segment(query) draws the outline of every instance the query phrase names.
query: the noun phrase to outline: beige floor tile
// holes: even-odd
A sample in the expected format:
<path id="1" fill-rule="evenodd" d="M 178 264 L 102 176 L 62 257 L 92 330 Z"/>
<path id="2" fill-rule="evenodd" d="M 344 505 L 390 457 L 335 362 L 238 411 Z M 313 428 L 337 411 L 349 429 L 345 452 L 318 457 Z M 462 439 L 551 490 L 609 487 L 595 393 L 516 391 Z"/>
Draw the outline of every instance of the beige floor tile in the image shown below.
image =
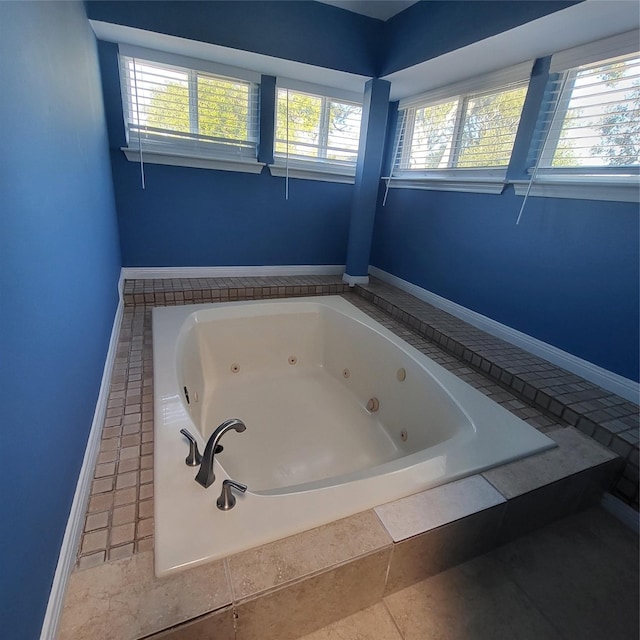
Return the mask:
<path id="1" fill-rule="evenodd" d="M 403 640 L 401 635 L 385 605 L 381 602 L 312 633 L 304 636 L 298 640 Z"/>
<path id="2" fill-rule="evenodd" d="M 499 562 L 490 558 L 483 556 L 386 597 L 385 601 L 405 640 L 562 640 L 560 636 L 515 584 L 507 578 Z"/>
<path id="3" fill-rule="evenodd" d="M 597 507 L 565 519 L 495 550 L 491 555 L 500 561 L 505 571 L 566 638 L 625 640 L 637 640 L 639 625 L 638 537 L 611 516 Z"/>
<path id="4" fill-rule="evenodd" d="M 163 578 L 155 578 L 153 570 L 153 552 L 138 553 L 127 559 L 106 563 L 98 567 L 84 571 L 75 571 L 72 575 L 68 587 L 57 640 L 134 640 L 215 610 L 232 603 L 222 560 Z"/>

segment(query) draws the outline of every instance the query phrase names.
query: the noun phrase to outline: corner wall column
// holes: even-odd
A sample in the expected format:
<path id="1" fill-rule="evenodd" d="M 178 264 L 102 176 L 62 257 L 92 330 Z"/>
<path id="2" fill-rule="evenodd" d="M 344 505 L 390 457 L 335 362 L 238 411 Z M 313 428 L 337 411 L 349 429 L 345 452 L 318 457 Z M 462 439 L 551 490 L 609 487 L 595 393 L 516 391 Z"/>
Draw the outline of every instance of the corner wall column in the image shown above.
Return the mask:
<path id="1" fill-rule="evenodd" d="M 390 82 L 378 79 L 371 79 L 365 85 L 361 131 L 353 199 L 352 203 L 345 272 L 342 280 L 352 286 L 356 284 L 368 282 L 368 270 L 376 208 L 381 175 L 389 104 Z"/>
<path id="2" fill-rule="evenodd" d="M 258 161 L 269 165 L 274 163 L 274 139 L 276 96 L 276 79 L 274 76 L 262 75 L 260 87 L 260 113 L 258 155 L 257 156 Z"/>

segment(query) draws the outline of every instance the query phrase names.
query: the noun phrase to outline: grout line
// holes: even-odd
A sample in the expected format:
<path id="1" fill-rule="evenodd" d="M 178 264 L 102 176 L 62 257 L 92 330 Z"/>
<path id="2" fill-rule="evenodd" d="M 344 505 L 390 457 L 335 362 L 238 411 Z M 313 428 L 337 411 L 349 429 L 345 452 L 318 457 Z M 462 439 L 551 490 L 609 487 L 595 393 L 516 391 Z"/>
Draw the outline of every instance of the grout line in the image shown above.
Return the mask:
<path id="1" fill-rule="evenodd" d="M 386 571 L 385 574 L 383 589 L 383 599 L 387 589 L 389 575 L 390 573 L 396 547 L 396 543 L 392 541 L 392 544 Z"/>
<path id="2" fill-rule="evenodd" d="M 234 640 L 237 640 L 238 636 L 238 622 L 239 614 L 237 606 L 237 599 L 233 585 L 233 582 L 231 578 L 231 569 L 228 560 L 228 556 L 223 559 L 223 565 L 225 574 L 231 597 L 231 604 L 233 624 Z"/>
<path id="3" fill-rule="evenodd" d="M 537 604 L 533 598 L 518 581 L 515 575 L 512 575 L 509 569 L 509 565 L 499 558 L 492 556 L 493 559 L 499 563 L 503 570 L 503 573 L 506 579 L 514 586 L 516 590 L 520 592 L 526 603 L 542 618 L 546 621 L 549 625 L 558 635 L 563 640 L 575 640 L 575 638 L 565 636 L 559 628 L 555 625 L 553 618 L 549 617 L 543 609 Z M 484 555 L 491 555 L 491 551 Z"/>
<path id="4" fill-rule="evenodd" d="M 406 640 L 404 635 L 396 619 L 387 602 L 387 597 L 383 597 L 382 603 L 386 610 L 399 635 L 402 640 Z"/>
<path id="5" fill-rule="evenodd" d="M 346 567 L 351 564 L 379 554 L 389 550 L 390 557 L 393 549 L 393 544 L 392 542 L 387 545 L 358 554 L 330 565 L 309 571 L 308 573 L 291 578 L 281 583 L 268 587 L 256 592 L 243 597 L 236 603 L 234 595 L 234 604 L 243 605 L 250 602 L 253 602 L 263 597 L 295 586 L 320 576 L 337 571 Z"/>

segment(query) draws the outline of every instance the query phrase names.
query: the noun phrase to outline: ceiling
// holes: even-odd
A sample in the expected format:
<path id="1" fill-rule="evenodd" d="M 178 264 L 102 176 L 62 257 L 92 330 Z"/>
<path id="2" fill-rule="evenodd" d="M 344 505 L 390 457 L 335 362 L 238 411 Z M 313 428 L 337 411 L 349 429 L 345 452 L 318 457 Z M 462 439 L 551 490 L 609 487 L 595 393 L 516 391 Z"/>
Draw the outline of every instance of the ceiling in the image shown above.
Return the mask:
<path id="1" fill-rule="evenodd" d="M 357 13 L 385 21 L 413 4 L 418 0 L 316 0 L 318 1 Z"/>

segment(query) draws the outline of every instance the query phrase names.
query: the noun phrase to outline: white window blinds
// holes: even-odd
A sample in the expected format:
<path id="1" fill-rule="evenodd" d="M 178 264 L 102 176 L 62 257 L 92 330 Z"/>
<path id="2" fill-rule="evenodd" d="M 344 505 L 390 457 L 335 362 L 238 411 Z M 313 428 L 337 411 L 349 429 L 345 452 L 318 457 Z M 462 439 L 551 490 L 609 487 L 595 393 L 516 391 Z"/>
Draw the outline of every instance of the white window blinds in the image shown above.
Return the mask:
<path id="1" fill-rule="evenodd" d="M 343 166 L 345 169 L 354 171 L 357 159 L 362 109 L 361 104 L 341 99 L 285 88 L 277 88 L 276 131 L 274 153 L 279 162 L 288 161 L 298 165 L 311 163 Z"/>
<path id="2" fill-rule="evenodd" d="M 195 157 L 255 160 L 258 137 L 258 83 L 190 68 L 121 54 L 120 61 L 123 104 L 129 149 Z"/>
<path id="3" fill-rule="evenodd" d="M 541 115 L 538 128 L 543 133 L 532 156 L 538 158 L 538 167 L 567 173 L 634 172 L 640 164 L 640 56 L 637 37 L 634 42 L 635 51 L 610 58 L 605 55 L 618 52 L 620 47 L 604 47 L 605 40 L 590 48 L 558 54 L 552 58 L 552 70 L 556 72 L 550 78 L 548 89 L 549 98 Z M 573 63 L 578 66 L 564 68 Z M 580 59 L 589 61 L 582 64 Z"/>
<path id="4" fill-rule="evenodd" d="M 438 89 L 400 103 L 396 139 L 396 149 L 393 169 L 395 173 L 406 171 L 434 171 L 452 169 L 477 169 L 506 167 L 509 162 L 527 89 L 530 64 L 525 64 L 480 78 Z"/>

